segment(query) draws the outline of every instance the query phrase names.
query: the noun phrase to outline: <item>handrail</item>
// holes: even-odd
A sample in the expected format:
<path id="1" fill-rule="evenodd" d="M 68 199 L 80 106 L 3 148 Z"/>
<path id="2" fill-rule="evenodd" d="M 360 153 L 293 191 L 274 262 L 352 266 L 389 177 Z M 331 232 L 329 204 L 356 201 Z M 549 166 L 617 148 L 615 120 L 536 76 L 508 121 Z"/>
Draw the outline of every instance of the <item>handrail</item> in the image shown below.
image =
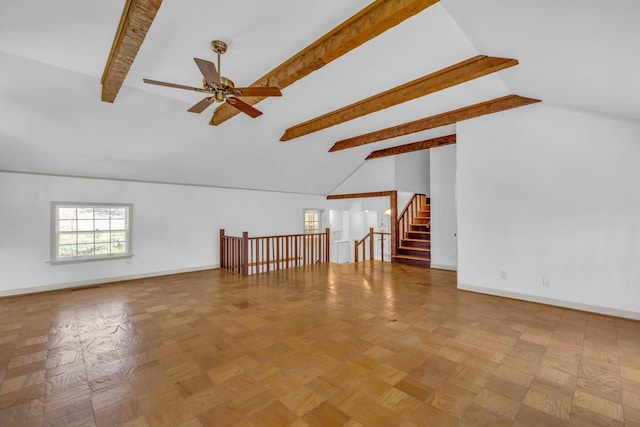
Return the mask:
<path id="1" fill-rule="evenodd" d="M 407 231 L 410 231 L 410 226 L 414 223 L 414 219 L 420 209 L 421 205 L 427 203 L 427 196 L 423 194 L 414 194 L 412 196 L 399 216 L 397 220 L 398 228 L 400 235 L 398 241 L 399 242 L 406 238 L 407 234 Z"/>
<path id="2" fill-rule="evenodd" d="M 226 236 L 224 229 L 220 229 L 220 267 L 244 275 L 254 274 L 319 263 L 329 262 L 330 239 L 329 227 L 322 233 L 263 236 L 249 237 L 247 232 L 243 232 L 242 237 Z"/>
<path id="3" fill-rule="evenodd" d="M 374 241 L 376 235 L 380 236 L 380 260 L 384 262 L 384 255 L 385 251 L 384 248 L 385 236 L 389 236 L 389 241 L 391 237 L 391 233 L 387 232 L 375 232 L 373 228 L 369 228 L 369 233 L 360 240 L 354 242 L 354 261 L 355 263 L 359 262 L 359 249 L 362 245 L 363 261 L 367 261 L 367 248 L 365 245 L 367 238 L 369 241 L 368 250 L 369 248 L 369 260 L 375 259 Z"/>

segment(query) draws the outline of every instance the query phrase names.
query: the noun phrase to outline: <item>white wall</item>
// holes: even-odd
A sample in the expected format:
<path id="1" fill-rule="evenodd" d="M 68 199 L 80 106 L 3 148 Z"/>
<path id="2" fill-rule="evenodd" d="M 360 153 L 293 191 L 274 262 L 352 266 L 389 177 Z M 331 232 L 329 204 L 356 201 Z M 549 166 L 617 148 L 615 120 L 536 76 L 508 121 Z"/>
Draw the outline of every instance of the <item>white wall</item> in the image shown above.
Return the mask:
<path id="1" fill-rule="evenodd" d="M 330 193 L 333 194 L 346 194 L 367 192 L 386 191 L 394 189 L 394 164 L 393 157 L 386 157 L 367 161 L 343 182 Z"/>
<path id="2" fill-rule="evenodd" d="M 394 189 L 401 191 L 430 195 L 430 173 L 429 169 L 430 161 L 430 150 L 423 150 L 421 151 L 413 152 L 395 156 L 392 157 L 395 161 L 395 185 Z"/>
<path id="3" fill-rule="evenodd" d="M 218 240 L 220 228 L 224 228 L 228 234 L 239 235 L 246 230 L 251 235 L 302 233 L 303 208 L 329 208 L 324 197 L 281 193 L 118 181 L 69 178 L 22 174 L 0 173 L 0 296 L 50 289 L 111 281 L 120 278 L 152 276 L 165 273 L 213 268 L 219 264 Z M 133 258 L 62 265 L 50 265 L 50 201 L 133 203 Z"/>
<path id="4" fill-rule="evenodd" d="M 638 190 L 640 179 L 640 124 L 538 104 L 465 122 L 458 124 L 457 152 L 458 156 L 458 232 L 459 239 L 458 288 L 516 297 L 630 317 L 640 318 L 640 200 Z M 549 278 L 551 287 L 543 287 L 543 276 Z M 506 272 L 506 279 L 501 279 L 501 271 Z"/>
<path id="5" fill-rule="evenodd" d="M 341 184 L 330 194 L 344 194 L 381 191 L 396 190 L 413 194 L 414 193 L 429 194 L 430 180 L 429 166 L 430 162 L 429 149 L 405 154 L 380 158 L 367 161 Z M 399 205 L 400 210 L 405 206 Z"/>
<path id="6" fill-rule="evenodd" d="M 455 197 L 456 175 L 456 144 L 430 149 L 430 181 L 431 222 L 432 226 L 431 239 L 431 267 L 452 270 L 457 270 L 457 210 Z"/>

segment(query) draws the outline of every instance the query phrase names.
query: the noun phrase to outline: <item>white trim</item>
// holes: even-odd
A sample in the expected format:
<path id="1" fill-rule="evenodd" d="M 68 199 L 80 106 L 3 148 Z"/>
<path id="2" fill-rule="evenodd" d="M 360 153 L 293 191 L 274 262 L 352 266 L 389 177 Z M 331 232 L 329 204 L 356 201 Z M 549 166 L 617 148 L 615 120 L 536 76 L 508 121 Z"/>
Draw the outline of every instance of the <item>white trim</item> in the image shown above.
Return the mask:
<path id="1" fill-rule="evenodd" d="M 640 312 L 617 309 L 609 307 L 599 306 L 570 301 L 561 300 L 534 295 L 524 294 L 491 288 L 487 288 L 479 286 L 464 284 L 458 282 L 457 289 L 468 291 L 526 301 L 556 306 L 583 311 L 636 320 L 640 320 Z"/>
<path id="2" fill-rule="evenodd" d="M 452 271 L 457 271 L 457 266 L 444 265 L 436 264 L 432 264 L 431 263 L 430 268 L 434 269 L 438 269 Z"/>
<path id="3" fill-rule="evenodd" d="M 4 290 L 0 290 L 0 297 L 4 297 L 51 291 L 96 286 L 116 282 L 154 277 L 193 272 L 211 270 L 220 268 L 219 264 L 209 265 L 180 269 L 162 271 L 122 276 L 113 277 L 72 282 L 67 282 L 42 286 L 17 289 Z"/>

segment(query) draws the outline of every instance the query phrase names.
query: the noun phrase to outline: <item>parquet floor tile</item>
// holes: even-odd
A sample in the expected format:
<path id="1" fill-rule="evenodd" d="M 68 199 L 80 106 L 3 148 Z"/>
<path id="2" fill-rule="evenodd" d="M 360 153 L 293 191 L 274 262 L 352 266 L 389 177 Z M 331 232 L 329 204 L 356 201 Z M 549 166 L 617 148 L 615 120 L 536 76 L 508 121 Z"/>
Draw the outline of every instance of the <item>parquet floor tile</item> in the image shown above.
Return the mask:
<path id="1" fill-rule="evenodd" d="M 344 426 L 348 427 L 393 426 L 640 426 L 640 322 L 456 290 L 456 273 L 375 262 L 355 265 L 321 265 L 245 277 L 219 270 L 129 281 L 82 289 L 0 298 L 0 426 L 78 426 L 177 427 Z"/>

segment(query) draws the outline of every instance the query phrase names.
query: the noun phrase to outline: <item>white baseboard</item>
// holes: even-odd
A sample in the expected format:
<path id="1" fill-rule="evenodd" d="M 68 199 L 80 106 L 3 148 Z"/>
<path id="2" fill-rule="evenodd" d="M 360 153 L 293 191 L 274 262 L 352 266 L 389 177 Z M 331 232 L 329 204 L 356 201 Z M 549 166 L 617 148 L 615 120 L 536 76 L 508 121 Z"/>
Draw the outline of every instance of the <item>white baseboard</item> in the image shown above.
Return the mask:
<path id="1" fill-rule="evenodd" d="M 438 264 L 433 264 L 433 262 L 430 266 L 430 268 L 435 269 L 447 270 L 452 271 L 457 271 L 457 266 L 442 265 Z"/>
<path id="2" fill-rule="evenodd" d="M 640 313 L 632 311 L 618 309 L 570 301 L 561 300 L 540 296 L 514 292 L 459 283 L 458 284 L 458 289 L 497 296 L 544 304 L 601 314 L 636 320 L 640 320 Z"/>
<path id="3" fill-rule="evenodd" d="M 0 297 L 14 296 L 34 293 L 94 286 L 110 283 L 131 280 L 185 273 L 209 270 L 220 268 L 217 264 L 215 265 L 208 265 L 181 269 L 169 270 L 131 275 L 88 280 L 73 282 L 67 282 L 42 286 L 7 290 L 0 290 Z"/>

